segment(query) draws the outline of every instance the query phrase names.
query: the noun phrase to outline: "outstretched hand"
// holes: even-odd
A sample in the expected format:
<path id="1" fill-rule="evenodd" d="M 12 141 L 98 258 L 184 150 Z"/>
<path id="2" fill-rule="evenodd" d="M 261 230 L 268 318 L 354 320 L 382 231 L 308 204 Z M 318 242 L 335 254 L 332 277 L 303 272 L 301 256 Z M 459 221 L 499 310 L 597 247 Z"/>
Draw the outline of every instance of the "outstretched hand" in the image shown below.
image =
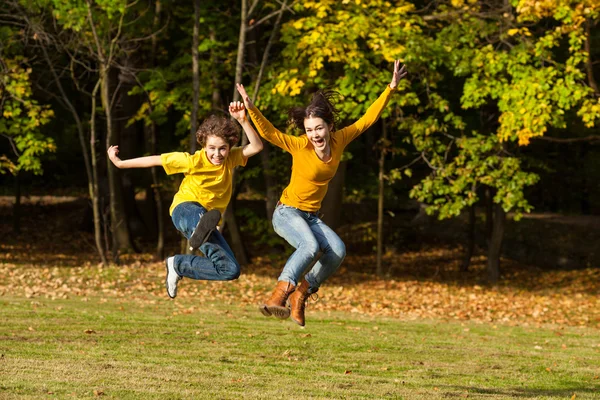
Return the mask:
<path id="1" fill-rule="evenodd" d="M 254 107 L 254 106 L 245 89 L 243 85 L 239 83 L 236 83 L 236 87 L 238 91 L 241 96 L 243 101 L 246 108 L 247 109 Z"/>
<path id="2" fill-rule="evenodd" d="M 399 81 L 405 77 L 408 73 L 407 69 L 406 71 L 406 66 L 401 64 L 399 60 L 394 60 L 394 66 L 393 75 L 390 85 L 389 83 L 390 88 L 394 89 L 398 85 Z"/>
<path id="3" fill-rule="evenodd" d="M 118 145 L 114 145 L 109 147 L 107 151 L 109 159 L 112 161 L 114 165 L 118 167 L 121 160 L 118 156 L 119 150 Z"/>
<path id="4" fill-rule="evenodd" d="M 240 123 L 244 122 L 246 118 L 246 109 L 243 103 L 239 101 L 235 101 L 237 102 L 231 102 L 229 106 L 229 111 L 230 115 L 234 118 Z"/>

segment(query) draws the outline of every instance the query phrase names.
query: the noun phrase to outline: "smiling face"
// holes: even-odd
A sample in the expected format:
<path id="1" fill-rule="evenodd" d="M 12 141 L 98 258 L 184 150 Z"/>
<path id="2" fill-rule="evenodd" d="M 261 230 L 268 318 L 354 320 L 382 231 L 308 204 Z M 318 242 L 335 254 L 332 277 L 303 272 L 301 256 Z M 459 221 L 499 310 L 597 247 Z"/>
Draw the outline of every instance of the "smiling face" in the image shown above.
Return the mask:
<path id="1" fill-rule="evenodd" d="M 206 137 L 205 150 L 208 160 L 214 165 L 222 165 L 225 161 L 230 151 L 230 147 L 228 143 L 223 139 L 217 136 L 210 135 Z"/>
<path id="2" fill-rule="evenodd" d="M 330 127 L 322 118 L 316 117 L 311 117 L 304 119 L 304 127 L 308 138 L 311 142 L 316 150 L 323 152 L 327 152 L 329 149 L 330 131 Z"/>

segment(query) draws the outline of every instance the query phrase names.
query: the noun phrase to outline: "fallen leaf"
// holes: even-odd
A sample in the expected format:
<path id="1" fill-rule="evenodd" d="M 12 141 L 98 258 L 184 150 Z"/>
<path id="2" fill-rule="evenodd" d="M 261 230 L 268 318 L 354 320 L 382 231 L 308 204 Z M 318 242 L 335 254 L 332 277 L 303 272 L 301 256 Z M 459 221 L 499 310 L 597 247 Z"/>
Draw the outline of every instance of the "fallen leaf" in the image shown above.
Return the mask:
<path id="1" fill-rule="evenodd" d="M 88 329 L 83 332 L 87 334 L 92 334 L 96 333 L 95 331 L 91 329 Z"/>
<path id="2" fill-rule="evenodd" d="M 345 370 L 344 373 L 346 375 L 348 375 L 352 373 L 352 371 L 350 370 Z"/>

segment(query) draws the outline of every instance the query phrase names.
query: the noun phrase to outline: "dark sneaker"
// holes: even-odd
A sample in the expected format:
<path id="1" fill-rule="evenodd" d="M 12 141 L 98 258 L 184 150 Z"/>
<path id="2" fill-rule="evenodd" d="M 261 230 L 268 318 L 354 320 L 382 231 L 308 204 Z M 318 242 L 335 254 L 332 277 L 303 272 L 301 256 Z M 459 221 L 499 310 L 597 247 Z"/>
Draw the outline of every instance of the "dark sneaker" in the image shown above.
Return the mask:
<path id="1" fill-rule="evenodd" d="M 221 217 L 221 213 L 217 210 L 211 210 L 202 215 L 200 220 L 189 240 L 190 250 L 194 250 L 198 248 L 207 241 L 210 235 L 216 228 L 219 222 Z"/>
<path id="2" fill-rule="evenodd" d="M 165 263 L 166 269 L 166 279 L 165 283 L 167 292 L 170 298 L 175 298 L 177 294 L 177 287 L 178 281 L 183 278 L 177 274 L 174 267 L 174 257 L 167 258 Z"/>

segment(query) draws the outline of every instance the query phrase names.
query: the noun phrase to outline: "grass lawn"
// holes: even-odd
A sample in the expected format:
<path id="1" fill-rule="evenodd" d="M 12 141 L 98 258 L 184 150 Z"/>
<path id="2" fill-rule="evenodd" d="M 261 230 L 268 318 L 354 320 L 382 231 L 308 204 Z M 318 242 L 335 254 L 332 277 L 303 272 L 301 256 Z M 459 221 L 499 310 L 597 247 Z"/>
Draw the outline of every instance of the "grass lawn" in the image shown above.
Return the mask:
<path id="1" fill-rule="evenodd" d="M 0 399 L 78 398 L 155 399 L 277 399 L 281 398 L 342 399 L 437 399 L 458 398 L 481 399 L 600 399 L 600 337 L 598 329 L 586 327 L 524 327 L 472 321 L 416 320 L 410 321 L 338 311 L 308 311 L 307 326 L 302 329 L 292 322 L 263 317 L 254 307 L 220 301 L 201 303 L 191 296 L 170 300 L 163 296 L 142 293 L 129 297 L 99 292 L 91 295 L 62 298 L 26 297 L 5 292 L 0 297 Z"/>

